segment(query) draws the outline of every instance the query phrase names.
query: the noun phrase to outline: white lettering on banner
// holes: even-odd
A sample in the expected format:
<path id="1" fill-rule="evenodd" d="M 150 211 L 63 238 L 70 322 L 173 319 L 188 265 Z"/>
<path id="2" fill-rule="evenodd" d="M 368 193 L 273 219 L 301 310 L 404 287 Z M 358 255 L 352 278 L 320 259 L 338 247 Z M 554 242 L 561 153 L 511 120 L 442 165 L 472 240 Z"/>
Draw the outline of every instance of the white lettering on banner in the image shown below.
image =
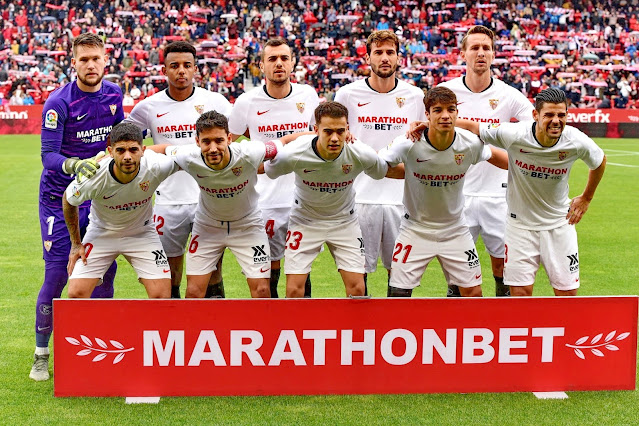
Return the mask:
<path id="1" fill-rule="evenodd" d="M 458 329 L 445 329 L 445 343 L 434 329 L 423 329 L 421 343 L 412 331 L 405 329 L 391 329 L 384 334 L 379 342 L 379 350 L 384 361 L 391 365 L 406 365 L 415 359 L 421 346 L 421 364 L 426 365 L 433 364 L 435 351 L 445 364 L 456 364 L 457 345 L 461 344 L 461 364 L 485 364 L 495 360 L 495 334 L 488 328 L 466 328 L 461 330 L 461 343 L 458 339 Z M 310 354 L 305 354 L 300 344 L 298 334 L 293 330 L 281 330 L 270 356 L 259 352 L 264 342 L 263 334 L 256 330 L 231 330 L 228 354 L 231 366 L 244 366 L 243 355 L 247 357 L 251 366 L 265 366 L 264 358 L 269 358 L 268 366 L 279 366 L 284 361 L 292 361 L 295 366 L 307 366 Z M 541 363 L 553 362 L 554 338 L 564 336 L 564 327 L 540 327 L 536 328 L 500 328 L 498 332 L 498 344 L 497 363 L 529 363 L 529 353 L 512 353 L 513 350 L 527 350 L 529 340 L 513 338 L 541 338 Z M 184 330 L 170 330 L 164 343 L 158 330 L 145 330 L 143 334 L 144 366 L 153 366 L 157 357 L 157 366 L 169 366 L 173 360 L 173 366 L 184 366 L 185 354 L 185 343 Z M 376 330 L 364 329 L 362 341 L 354 341 L 353 330 L 340 330 L 340 365 L 353 365 L 353 352 L 362 352 L 362 365 L 375 365 L 376 343 Z M 213 330 L 201 330 L 189 358 L 188 366 L 198 366 L 204 361 L 212 361 L 215 366 L 227 366 L 225 354 Z M 302 338 L 313 342 L 312 365 L 326 365 L 326 341 L 337 339 L 338 330 L 302 330 Z M 402 354 L 392 352 L 395 341 L 402 341 L 405 346 Z"/>
<path id="2" fill-rule="evenodd" d="M 6 120 L 9 119 L 25 120 L 29 119 L 27 111 L 19 111 L 21 112 L 13 111 L 3 111 L 1 112 L 0 113 L 0 119 Z"/>
<path id="3" fill-rule="evenodd" d="M 567 121 L 570 123 L 610 123 L 610 113 L 604 113 L 598 109 L 593 113 L 574 113 L 568 112 L 567 117 Z"/>

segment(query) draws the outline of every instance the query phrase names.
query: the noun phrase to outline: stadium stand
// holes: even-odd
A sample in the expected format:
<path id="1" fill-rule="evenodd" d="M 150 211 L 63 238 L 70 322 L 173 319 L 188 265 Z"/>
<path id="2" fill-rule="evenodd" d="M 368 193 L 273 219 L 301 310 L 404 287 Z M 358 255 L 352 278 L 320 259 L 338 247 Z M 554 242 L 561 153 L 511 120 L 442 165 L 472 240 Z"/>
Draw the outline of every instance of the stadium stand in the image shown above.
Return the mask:
<path id="1" fill-rule="evenodd" d="M 458 43 L 469 26 L 480 24 L 493 28 L 499 36 L 494 72 L 502 79 L 531 98 L 542 89 L 552 87 L 565 90 L 574 106 L 585 108 L 639 108 L 637 50 L 639 46 L 638 1 L 568 1 L 525 2 L 521 1 L 449 2 L 438 0 L 361 1 L 301 0 L 294 2 L 239 1 L 191 2 L 176 0 L 166 3 L 144 1 L 54 0 L 47 2 L 39 0 L 0 0 L 0 93 L 2 105 L 27 105 L 44 102 L 49 93 L 74 78 L 70 63 L 71 40 L 81 32 L 90 31 L 104 36 L 110 57 L 106 78 L 119 83 L 125 94 L 125 104 L 131 105 L 166 86 L 160 71 L 164 46 L 172 40 L 189 40 L 197 46 L 199 67 L 198 85 L 223 94 L 232 101 L 244 91 L 244 84 L 256 85 L 260 83 L 259 57 L 260 43 L 277 34 L 289 39 L 297 56 L 295 80 L 313 85 L 323 99 L 332 101 L 336 88 L 370 72 L 363 58 L 366 52 L 365 39 L 372 30 L 391 28 L 402 38 L 401 52 L 403 56 L 402 78 L 424 89 L 460 75 L 464 69 L 459 54 Z"/>

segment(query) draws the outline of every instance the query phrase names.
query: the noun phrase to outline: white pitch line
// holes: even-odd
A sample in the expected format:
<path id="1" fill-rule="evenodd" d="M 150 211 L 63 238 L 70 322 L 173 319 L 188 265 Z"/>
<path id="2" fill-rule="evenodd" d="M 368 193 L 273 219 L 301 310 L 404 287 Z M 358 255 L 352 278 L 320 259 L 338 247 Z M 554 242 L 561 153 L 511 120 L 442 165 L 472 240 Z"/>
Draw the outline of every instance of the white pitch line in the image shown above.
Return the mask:
<path id="1" fill-rule="evenodd" d="M 635 155 L 639 155 L 639 152 L 635 151 L 620 150 L 610 149 L 606 149 L 603 151 L 608 152 L 610 152 L 626 154 Z"/>
<path id="2" fill-rule="evenodd" d="M 561 391 L 558 391 L 554 392 L 533 392 L 534 395 L 539 399 L 568 399 L 568 395 L 565 392 Z"/>
<path id="3" fill-rule="evenodd" d="M 160 397 L 126 397 L 125 399 L 125 403 L 128 404 L 158 404 L 160 400 Z"/>
<path id="4" fill-rule="evenodd" d="M 632 165 L 616 163 L 611 162 L 607 162 L 606 165 L 611 165 L 624 167 L 637 168 L 639 167 L 639 165 Z"/>

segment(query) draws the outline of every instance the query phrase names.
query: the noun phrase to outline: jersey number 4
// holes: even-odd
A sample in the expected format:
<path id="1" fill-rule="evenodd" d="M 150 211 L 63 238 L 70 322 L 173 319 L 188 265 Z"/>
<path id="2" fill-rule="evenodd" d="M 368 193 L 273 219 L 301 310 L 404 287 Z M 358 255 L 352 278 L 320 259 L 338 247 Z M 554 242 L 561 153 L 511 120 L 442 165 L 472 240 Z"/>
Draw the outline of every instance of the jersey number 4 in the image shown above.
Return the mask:
<path id="1" fill-rule="evenodd" d="M 272 219 L 271 219 L 266 222 L 265 227 L 266 234 L 268 235 L 269 239 L 272 239 L 274 235 L 274 229 L 275 221 Z"/>

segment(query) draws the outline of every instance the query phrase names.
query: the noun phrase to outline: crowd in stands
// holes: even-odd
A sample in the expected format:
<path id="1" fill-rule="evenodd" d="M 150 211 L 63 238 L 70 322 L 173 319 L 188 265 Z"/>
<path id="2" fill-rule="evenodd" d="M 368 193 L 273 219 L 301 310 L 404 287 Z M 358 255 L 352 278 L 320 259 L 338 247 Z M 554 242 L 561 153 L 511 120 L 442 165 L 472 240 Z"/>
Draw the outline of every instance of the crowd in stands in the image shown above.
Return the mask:
<path id="1" fill-rule="evenodd" d="M 639 9 L 638 0 L 604 1 L 483 1 L 401 0 L 397 1 L 365 0 L 322 0 L 264 1 L 238 0 L 153 2 L 140 0 L 17 0 L 0 0 L 0 92 L 3 104 L 25 105 L 43 102 L 51 91 L 74 78 L 70 62 L 71 40 L 80 33 L 88 31 L 104 35 L 109 56 L 107 78 L 120 84 L 125 94 L 125 103 L 131 105 L 167 85 L 161 73 L 164 46 L 175 39 L 194 42 L 198 52 L 198 85 L 223 94 L 232 101 L 244 91 L 244 82 L 257 86 L 262 78 L 259 66 L 260 44 L 271 37 L 281 36 L 289 39 L 297 58 L 294 80 L 314 85 L 323 99 L 331 100 L 338 87 L 370 73 L 364 59 L 366 36 L 376 29 L 392 29 L 400 36 L 402 60 L 401 77 L 421 88 L 426 89 L 463 73 L 464 67 L 459 54 L 459 41 L 469 27 L 479 24 L 493 28 L 498 36 L 493 73 L 531 98 L 543 88 L 553 87 L 565 90 L 574 106 L 605 108 L 639 108 Z"/>

